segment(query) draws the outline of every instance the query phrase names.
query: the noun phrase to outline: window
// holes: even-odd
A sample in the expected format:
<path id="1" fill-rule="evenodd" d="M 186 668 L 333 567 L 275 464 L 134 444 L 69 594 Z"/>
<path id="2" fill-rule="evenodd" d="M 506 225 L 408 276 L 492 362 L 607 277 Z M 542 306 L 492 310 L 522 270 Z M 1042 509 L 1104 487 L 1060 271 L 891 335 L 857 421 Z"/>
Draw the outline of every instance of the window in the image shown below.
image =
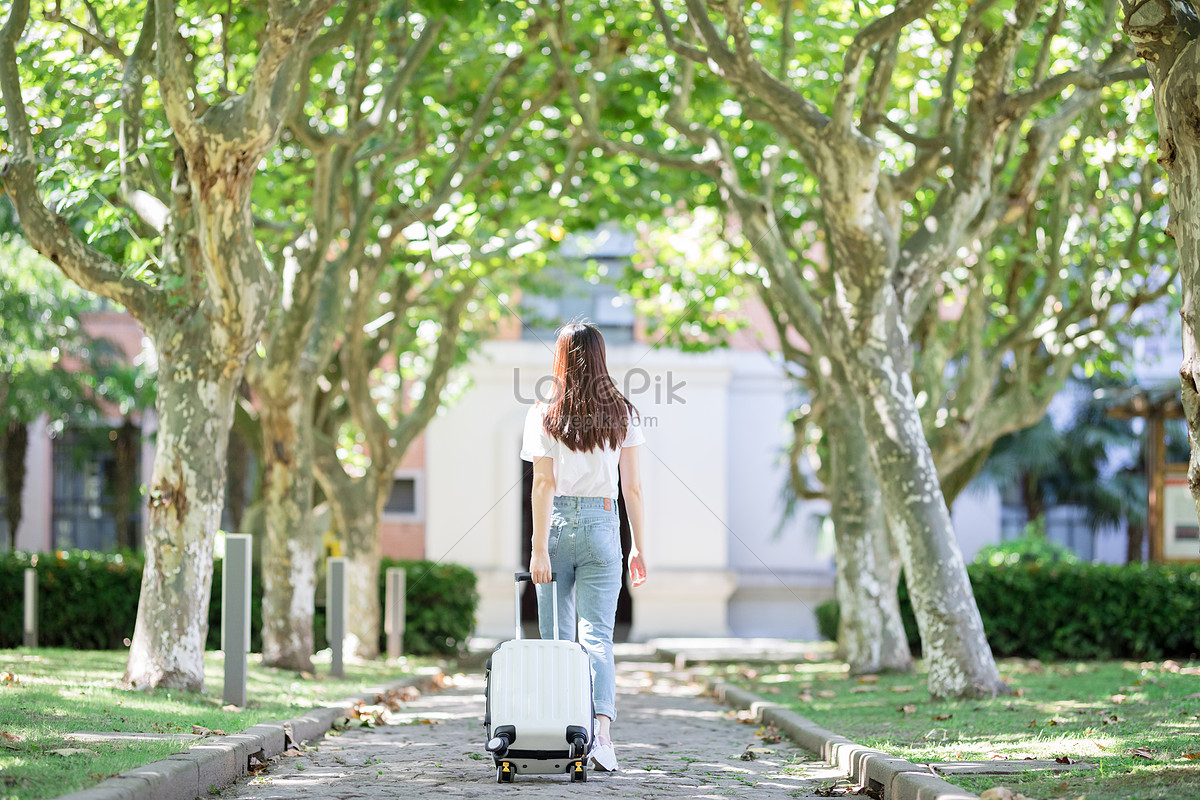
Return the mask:
<path id="1" fill-rule="evenodd" d="M 383 510 L 384 517 L 393 521 L 420 521 L 421 513 L 419 475 L 414 471 L 399 471 L 394 475 L 391 489 Z"/>

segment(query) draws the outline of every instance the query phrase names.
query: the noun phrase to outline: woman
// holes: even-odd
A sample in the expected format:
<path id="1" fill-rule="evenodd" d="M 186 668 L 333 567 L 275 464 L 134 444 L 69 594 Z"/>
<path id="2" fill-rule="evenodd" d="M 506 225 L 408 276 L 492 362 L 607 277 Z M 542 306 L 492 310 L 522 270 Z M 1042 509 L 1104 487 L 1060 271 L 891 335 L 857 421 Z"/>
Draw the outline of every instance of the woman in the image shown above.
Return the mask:
<path id="1" fill-rule="evenodd" d="M 598 770 L 615 771 L 618 767 L 609 729 L 615 716 L 615 670 L 612 635 L 622 570 L 617 497 L 618 467 L 632 534 L 629 567 L 634 587 L 643 584 L 647 576 L 642 554 L 643 508 L 637 446 L 645 441 L 632 403 L 618 390 L 607 371 L 604 341 L 598 329 L 590 323 L 571 323 L 560 329 L 553 360 L 554 391 L 548 401 L 535 404 L 526 417 L 521 457 L 533 462 L 532 512 L 533 526 L 530 571 L 537 592 L 540 636 L 552 639 L 550 575 L 556 572 L 560 636 L 574 640 L 577 590 L 580 641 L 589 653 L 592 667 L 596 733 L 590 755 Z"/>

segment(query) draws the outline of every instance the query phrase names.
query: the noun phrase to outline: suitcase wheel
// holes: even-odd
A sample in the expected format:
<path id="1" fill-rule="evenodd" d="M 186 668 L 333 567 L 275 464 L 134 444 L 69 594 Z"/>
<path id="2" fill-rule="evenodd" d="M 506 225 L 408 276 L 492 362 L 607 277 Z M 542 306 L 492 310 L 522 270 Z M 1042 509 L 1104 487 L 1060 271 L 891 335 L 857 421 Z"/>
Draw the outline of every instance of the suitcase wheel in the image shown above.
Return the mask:
<path id="1" fill-rule="evenodd" d="M 515 771 L 510 763 L 506 761 L 500 764 L 497 768 L 497 783 L 509 783 L 513 782 L 515 775 Z"/>
<path id="2" fill-rule="evenodd" d="M 582 760 L 574 762 L 570 771 L 572 782 L 582 782 L 587 780 L 587 774 L 586 769 Z"/>

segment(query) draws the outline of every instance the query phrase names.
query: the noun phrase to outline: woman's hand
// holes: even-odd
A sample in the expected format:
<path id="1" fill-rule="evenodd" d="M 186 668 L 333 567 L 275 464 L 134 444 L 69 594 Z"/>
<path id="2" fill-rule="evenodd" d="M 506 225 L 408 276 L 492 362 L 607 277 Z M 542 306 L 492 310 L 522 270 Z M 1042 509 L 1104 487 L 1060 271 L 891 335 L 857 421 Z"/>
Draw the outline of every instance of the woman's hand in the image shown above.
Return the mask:
<path id="1" fill-rule="evenodd" d="M 628 564 L 633 587 L 637 587 L 646 582 L 646 569 L 642 555 L 639 550 L 631 550 L 629 556 Z"/>
<path id="2" fill-rule="evenodd" d="M 548 550 L 535 550 L 532 554 L 529 568 L 532 578 L 532 582 L 536 584 L 551 582 L 551 565 Z"/>

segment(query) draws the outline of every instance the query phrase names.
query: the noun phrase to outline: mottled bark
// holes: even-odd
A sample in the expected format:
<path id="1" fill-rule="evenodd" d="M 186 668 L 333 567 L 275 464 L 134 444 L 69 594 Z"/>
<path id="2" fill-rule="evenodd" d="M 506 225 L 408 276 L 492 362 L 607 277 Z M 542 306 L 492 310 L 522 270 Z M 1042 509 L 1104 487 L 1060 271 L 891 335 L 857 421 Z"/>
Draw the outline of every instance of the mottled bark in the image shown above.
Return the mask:
<path id="1" fill-rule="evenodd" d="M 208 628 L 207 600 L 211 593 L 214 535 L 219 523 L 224 500 L 226 451 L 234 397 L 241 376 L 212 368 L 210 328 L 203 317 L 184 317 L 183 325 L 154 338 L 160 357 L 159 382 L 156 406 L 159 420 L 153 476 L 148 495 L 148 519 L 143 576 L 136 623 L 126 673 L 127 682 L 138 687 L 165 687 L 197 690 L 203 687 L 203 655 Z"/>
<path id="2" fill-rule="evenodd" d="M 923 654 L 929 673 L 929 689 L 932 697 L 988 697 L 1011 692 L 1000 677 L 989 647 L 931 454 L 923 432 L 911 382 L 911 351 L 895 314 L 886 314 L 895 304 L 885 303 L 885 312 L 866 340 L 858 342 L 852 352 L 850 374 L 857 388 L 872 460 L 892 530 L 902 558 L 910 597 L 921 636 Z"/>
<path id="3" fill-rule="evenodd" d="M 319 554 L 319 541 L 310 519 L 313 495 L 312 450 L 312 411 L 311 392 L 300 391 L 288 402 L 263 402 L 260 412 L 264 449 L 262 489 L 266 534 L 262 556 L 263 580 L 263 662 L 272 666 L 296 670 L 311 670 L 314 647 L 313 619 L 315 608 L 316 564 Z"/>
<path id="4" fill-rule="evenodd" d="M 347 634 L 353 638 L 353 652 L 358 658 L 373 659 L 380 655 L 381 610 L 379 596 L 379 577 L 382 554 L 379 533 L 379 524 L 385 497 L 380 495 L 381 477 L 367 477 L 353 481 L 339 481 L 336 489 L 327 486 L 328 501 L 335 530 L 345 545 L 348 592 L 348 615 Z"/>
<path id="5" fill-rule="evenodd" d="M 1182 320 L 1183 360 L 1180 370 L 1182 397 L 1190 443 L 1188 483 L 1200 514 L 1200 300 L 1197 295 L 1200 290 L 1200 38 L 1200 22 L 1194 5 L 1156 2 L 1152 0 L 1121 0 L 1126 16 L 1123 28 L 1148 66 L 1153 88 L 1155 113 L 1159 124 L 1158 163 L 1168 174 L 1169 231 L 1177 244 L 1183 295 L 1181 312 Z"/>
<path id="6" fill-rule="evenodd" d="M 881 493 L 870 460 L 867 444 L 852 397 L 830 402 L 826 412 L 825 434 L 828 438 L 830 457 L 829 498 L 836 542 L 836 568 L 835 589 L 840 611 L 838 639 L 839 656 L 848 662 L 851 674 L 874 673 L 887 670 L 908 671 L 912 666 L 912 659 L 899 609 L 897 590 L 901 570 L 899 554 L 886 526 Z"/>

